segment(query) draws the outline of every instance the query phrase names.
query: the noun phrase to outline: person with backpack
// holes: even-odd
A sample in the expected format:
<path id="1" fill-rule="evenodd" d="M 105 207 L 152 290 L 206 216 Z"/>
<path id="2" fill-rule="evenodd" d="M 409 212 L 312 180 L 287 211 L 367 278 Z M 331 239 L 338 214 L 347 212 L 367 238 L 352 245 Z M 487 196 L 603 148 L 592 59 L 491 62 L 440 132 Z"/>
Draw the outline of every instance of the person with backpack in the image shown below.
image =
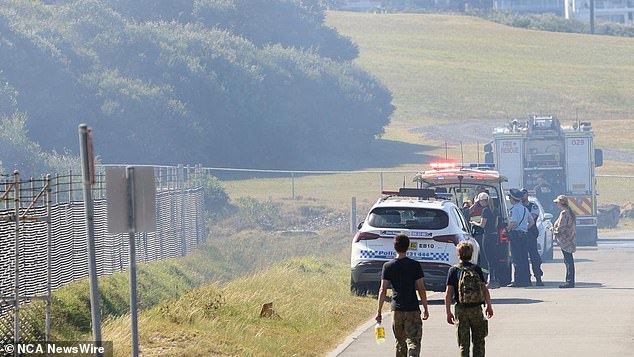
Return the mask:
<path id="1" fill-rule="evenodd" d="M 539 234 L 539 230 L 537 226 L 537 222 L 539 215 L 539 207 L 534 203 L 529 201 L 529 193 L 527 189 L 523 187 L 522 191 L 523 195 L 522 199 L 522 203 L 529 211 L 533 219 L 531 224 L 529 224 L 527 234 L 527 249 L 533 274 L 536 280 L 536 286 L 544 286 L 542 279 L 543 273 L 541 268 L 542 262 L 541 257 L 538 250 L 537 241 Z"/>
<path id="2" fill-rule="evenodd" d="M 379 292 L 377 313 L 375 319 L 379 325 L 382 321 L 382 309 L 385 299 L 387 290 L 391 285 L 392 291 L 392 299 L 391 306 L 393 313 L 392 329 L 396 340 L 396 356 L 420 356 L 422 333 L 422 321 L 428 319 L 429 315 L 427 299 L 423 278 L 424 274 L 420 263 L 408 257 L 406 253 L 410 245 L 409 237 L 404 234 L 399 234 L 394 237 L 394 248 L 397 254 L 396 258 L 383 265 L 381 285 Z M 423 308 L 422 319 L 418 299 L 416 291 L 420 297 Z"/>
<path id="3" fill-rule="evenodd" d="M 482 269 L 477 265 L 470 263 L 473 252 L 473 245 L 468 242 L 462 242 L 457 245 L 457 253 L 461 263 L 453 266 L 448 270 L 447 284 L 445 295 L 445 304 L 448 323 L 456 326 L 458 342 L 461 357 L 470 357 L 470 340 L 473 340 L 473 357 L 480 357 L 485 356 L 485 338 L 488 334 L 488 319 L 493 317 L 493 310 L 489 291 L 486 285 Z M 455 315 L 451 310 L 452 298 L 455 303 Z M 486 303 L 486 319 L 481 306 Z"/>
<path id="4" fill-rule="evenodd" d="M 527 245 L 527 237 L 528 227 L 532 220 L 532 216 L 521 202 L 523 194 L 520 190 L 514 188 L 509 190 L 509 196 L 512 206 L 509 212 L 509 223 L 505 230 L 506 234 L 509 238 L 511 247 L 512 261 L 514 272 L 513 282 L 507 285 L 509 287 L 524 287 L 531 286 Z"/>

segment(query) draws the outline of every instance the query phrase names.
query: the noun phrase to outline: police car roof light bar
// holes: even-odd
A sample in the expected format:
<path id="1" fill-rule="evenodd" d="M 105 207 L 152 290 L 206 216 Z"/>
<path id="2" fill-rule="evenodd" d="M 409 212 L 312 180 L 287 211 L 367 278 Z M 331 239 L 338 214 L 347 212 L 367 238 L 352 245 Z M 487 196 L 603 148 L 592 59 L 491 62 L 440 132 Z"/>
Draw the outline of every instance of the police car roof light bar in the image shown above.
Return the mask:
<path id="1" fill-rule="evenodd" d="M 427 199 L 433 198 L 442 199 L 450 199 L 453 195 L 450 193 L 440 193 L 435 191 L 435 189 L 406 188 L 400 188 L 399 191 L 382 191 L 382 194 L 390 196 L 407 197 L 413 197 Z"/>
<path id="2" fill-rule="evenodd" d="M 461 168 L 482 168 L 491 169 L 495 167 L 495 164 L 493 163 L 465 163 L 463 164 L 459 164 L 458 167 Z"/>

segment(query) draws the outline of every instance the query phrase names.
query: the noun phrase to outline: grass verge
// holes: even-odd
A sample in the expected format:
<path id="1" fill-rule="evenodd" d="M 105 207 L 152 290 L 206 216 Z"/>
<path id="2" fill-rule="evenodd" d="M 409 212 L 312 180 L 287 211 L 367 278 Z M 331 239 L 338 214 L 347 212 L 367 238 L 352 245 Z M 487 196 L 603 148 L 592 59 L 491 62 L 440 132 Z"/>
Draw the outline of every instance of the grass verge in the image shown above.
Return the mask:
<path id="1" fill-rule="evenodd" d="M 178 299 L 161 304 L 140 316 L 140 341 L 142 354 L 149 356 L 321 356 L 335 347 L 340 341 L 340 337 L 349 334 L 352 328 L 367 320 L 375 304 L 375 299 L 352 296 L 349 291 L 349 267 L 345 264 L 313 257 L 286 260 L 265 271 L 246 277 L 234 280 L 223 286 L 214 285 L 193 290 Z M 106 339 L 115 341 L 115 356 L 129 355 L 129 319 L 126 317 L 109 322 L 103 330 Z M 273 307 L 280 318 L 259 318 L 261 304 L 273 302 Z"/>

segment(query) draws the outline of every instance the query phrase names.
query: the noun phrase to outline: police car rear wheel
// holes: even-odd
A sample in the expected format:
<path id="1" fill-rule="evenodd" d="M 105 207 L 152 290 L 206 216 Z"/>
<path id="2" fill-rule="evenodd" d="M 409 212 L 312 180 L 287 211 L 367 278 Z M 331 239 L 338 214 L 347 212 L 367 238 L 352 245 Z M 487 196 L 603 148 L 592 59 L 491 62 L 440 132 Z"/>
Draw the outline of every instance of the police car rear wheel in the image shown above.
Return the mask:
<path id="1" fill-rule="evenodd" d="M 352 294 L 358 296 L 366 296 L 368 293 L 368 288 L 367 284 L 361 283 L 356 283 L 352 277 L 351 278 L 350 288 Z"/>

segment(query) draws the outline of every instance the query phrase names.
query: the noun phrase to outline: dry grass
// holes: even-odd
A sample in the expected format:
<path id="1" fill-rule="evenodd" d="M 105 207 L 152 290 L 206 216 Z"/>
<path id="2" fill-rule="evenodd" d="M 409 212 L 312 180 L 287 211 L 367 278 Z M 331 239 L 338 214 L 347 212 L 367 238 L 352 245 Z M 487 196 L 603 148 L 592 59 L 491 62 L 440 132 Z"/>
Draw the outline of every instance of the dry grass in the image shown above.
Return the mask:
<path id="1" fill-rule="evenodd" d="M 321 356 L 335 347 L 351 328 L 367 320 L 375 304 L 375 299 L 355 297 L 349 293 L 349 269 L 346 265 L 312 258 L 305 258 L 286 261 L 265 272 L 233 281 L 222 288 L 216 285 L 194 290 L 177 300 L 168 302 L 140 316 L 141 350 L 145 356 Z M 129 355 L 129 318 L 108 322 L 103 330 L 106 339 L 115 341 L 115 356 Z M 273 308 L 281 318 L 260 318 L 259 314 L 262 303 L 274 302 Z"/>
<path id="2" fill-rule="evenodd" d="M 472 17 L 420 14 L 374 14 L 329 12 L 327 22 L 359 45 L 360 57 L 356 62 L 383 81 L 393 91 L 396 108 L 394 123 L 405 122 L 417 125 L 469 119 L 505 119 L 537 111 L 549 111 L 574 120 L 577 113 L 583 118 L 595 121 L 607 119 L 633 119 L 631 104 L 634 100 L 634 83 L 623 79 L 634 77 L 634 68 L 629 60 L 634 57 L 634 43 L 628 38 L 544 32 L 512 28 Z"/>

